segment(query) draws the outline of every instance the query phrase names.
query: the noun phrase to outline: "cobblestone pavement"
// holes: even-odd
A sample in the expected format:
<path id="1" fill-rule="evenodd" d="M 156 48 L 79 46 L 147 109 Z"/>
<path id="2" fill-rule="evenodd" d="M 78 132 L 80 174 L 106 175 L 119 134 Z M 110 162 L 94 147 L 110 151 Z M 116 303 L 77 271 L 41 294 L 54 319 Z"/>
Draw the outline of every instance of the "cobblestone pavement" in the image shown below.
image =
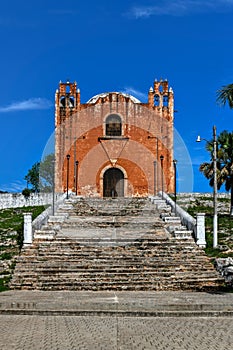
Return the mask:
<path id="1" fill-rule="evenodd" d="M 218 294 L 183 292 L 75 292 L 63 291 L 59 292 L 27 291 L 16 291 L 12 291 L 0 293 L 0 350 L 7 350 L 150 350 L 221 350 L 232 349 L 233 337 L 233 294 Z M 149 313 L 157 311 L 170 312 L 170 317 L 151 317 Z M 187 312 L 186 317 L 173 317 L 173 312 L 183 315 Z M 228 317 L 221 316 L 221 311 L 229 312 Z M 205 312 L 209 312 L 209 317 L 202 316 Z M 123 313 L 133 311 L 131 316 Z M 148 317 L 143 317 L 146 312 Z M 111 316 L 107 313 L 111 310 Z M 83 311 L 88 312 L 84 316 Z M 60 314 L 55 316 L 54 312 Z"/>
<path id="2" fill-rule="evenodd" d="M 162 350 L 221 350 L 232 349 L 233 335 L 233 323 L 231 318 L 175 318 L 171 317 L 167 318 L 157 318 L 99 317 L 55 316 L 13 316 L 8 315 L 4 316 L 0 316 L 0 346 L 1 350 L 111 350 L 147 350 L 151 349 Z"/>

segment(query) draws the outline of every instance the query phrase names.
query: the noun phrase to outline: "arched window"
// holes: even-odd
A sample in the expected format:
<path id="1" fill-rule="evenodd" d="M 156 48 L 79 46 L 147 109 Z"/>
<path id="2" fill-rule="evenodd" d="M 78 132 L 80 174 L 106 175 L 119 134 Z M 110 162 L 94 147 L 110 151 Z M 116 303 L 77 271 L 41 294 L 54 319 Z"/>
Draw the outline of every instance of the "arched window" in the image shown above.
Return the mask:
<path id="1" fill-rule="evenodd" d="M 122 132 L 122 125 L 120 116 L 119 116 L 115 114 L 112 114 L 108 116 L 106 120 L 106 136 L 121 136 Z"/>
<path id="2" fill-rule="evenodd" d="M 75 106 L 75 101 L 74 96 L 69 96 L 68 104 L 70 108 L 74 108 Z"/>
<path id="3" fill-rule="evenodd" d="M 163 105 L 164 107 L 168 107 L 168 101 L 169 103 L 168 99 L 168 95 L 164 95 L 163 98 Z"/>
<path id="4" fill-rule="evenodd" d="M 159 106 L 160 104 L 160 97 L 157 93 L 154 97 L 154 104 L 155 106 Z"/>
<path id="5" fill-rule="evenodd" d="M 66 100 L 65 96 L 61 96 L 60 101 L 60 107 L 62 107 L 62 108 L 66 107 Z"/>

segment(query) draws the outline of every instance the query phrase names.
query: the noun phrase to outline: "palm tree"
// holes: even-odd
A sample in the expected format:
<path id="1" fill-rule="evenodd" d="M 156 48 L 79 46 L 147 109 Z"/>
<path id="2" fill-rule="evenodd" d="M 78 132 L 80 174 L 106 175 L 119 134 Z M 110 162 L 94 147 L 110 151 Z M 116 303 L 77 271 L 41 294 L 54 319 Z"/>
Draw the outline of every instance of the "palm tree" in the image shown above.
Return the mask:
<path id="1" fill-rule="evenodd" d="M 222 88 L 221 89 L 217 91 L 217 101 L 219 105 L 224 106 L 225 106 L 227 102 L 232 110 L 233 106 L 233 84 L 227 84 L 229 85 L 222 86 Z"/>
<path id="2" fill-rule="evenodd" d="M 217 182 L 218 188 L 219 190 L 224 183 L 226 191 L 231 191 L 231 204 L 230 215 L 233 215 L 233 132 L 228 132 L 225 130 L 221 132 L 217 139 Z M 207 142 L 206 147 L 207 151 L 210 152 L 211 158 L 211 162 L 205 162 L 201 164 L 199 169 L 209 181 L 210 186 L 214 185 L 213 157 L 213 139 L 212 141 Z"/>

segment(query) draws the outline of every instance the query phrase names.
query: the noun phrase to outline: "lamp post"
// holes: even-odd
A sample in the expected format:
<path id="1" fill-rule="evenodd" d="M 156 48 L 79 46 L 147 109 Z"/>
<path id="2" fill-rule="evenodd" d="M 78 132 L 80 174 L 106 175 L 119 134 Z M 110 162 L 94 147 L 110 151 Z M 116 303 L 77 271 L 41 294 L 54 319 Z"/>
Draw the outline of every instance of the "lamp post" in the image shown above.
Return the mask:
<path id="1" fill-rule="evenodd" d="M 177 183 L 177 160 L 175 159 L 173 160 L 174 170 L 174 194 L 175 196 L 174 200 L 175 204 L 175 216 L 176 214 L 176 208 L 177 192 L 177 185 L 176 187 Z"/>
<path id="2" fill-rule="evenodd" d="M 162 191 L 162 199 L 164 198 L 163 191 L 164 193 L 164 189 L 163 176 L 163 164 L 164 156 L 162 155 L 160 156 L 161 166 L 161 177 Z"/>
<path id="3" fill-rule="evenodd" d="M 217 204 L 217 141 L 216 130 L 216 126 L 213 126 L 213 178 L 214 182 L 213 191 L 213 205 L 214 209 L 213 224 L 213 248 L 217 248 L 218 244 L 218 223 Z M 205 139 L 198 136 L 196 142 L 201 142 L 199 141 L 205 140 L 206 142 L 210 142 Z"/>
<path id="4" fill-rule="evenodd" d="M 66 157 L 67 159 L 67 185 L 66 183 L 67 187 L 67 194 L 66 198 L 68 199 L 69 196 L 68 195 L 69 181 L 69 164 L 70 156 L 68 153 Z"/>
<path id="5" fill-rule="evenodd" d="M 76 160 L 75 163 L 75 193 L 77 197 L 78 183 L 78 167 L 79 161 Z"/>
<path id="6" fill-rule="evenodd" d="M 156 177 L 156 168 L 157 170 L 156 166 L 157 164 L 156 160 L 153 162 L 154 166 L 154 197 L 156 194 L 156 180 L 157 182 Z"/>

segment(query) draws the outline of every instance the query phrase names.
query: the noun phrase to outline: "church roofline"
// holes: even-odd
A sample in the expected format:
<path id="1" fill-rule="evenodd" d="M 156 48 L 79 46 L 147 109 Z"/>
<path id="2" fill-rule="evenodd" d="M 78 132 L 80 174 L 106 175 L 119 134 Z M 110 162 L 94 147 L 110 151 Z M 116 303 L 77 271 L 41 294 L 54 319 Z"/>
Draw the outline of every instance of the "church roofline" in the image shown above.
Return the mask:
<path id="1" fill-rule="evenodd" d="M 108 96 L 106 95 L 114 94 L 121 95 L 125 97 L 129 98 L 133 101 L 132 102 L 136 103 L 140 103 L 142 102 L 133 96 L 129 94 L 121 92 L 106 92 L 104 93 L 98 94 L 94 96 L 87 101 L 87 104 L 95 104 L 98 99 L 101 98 Z"/>

